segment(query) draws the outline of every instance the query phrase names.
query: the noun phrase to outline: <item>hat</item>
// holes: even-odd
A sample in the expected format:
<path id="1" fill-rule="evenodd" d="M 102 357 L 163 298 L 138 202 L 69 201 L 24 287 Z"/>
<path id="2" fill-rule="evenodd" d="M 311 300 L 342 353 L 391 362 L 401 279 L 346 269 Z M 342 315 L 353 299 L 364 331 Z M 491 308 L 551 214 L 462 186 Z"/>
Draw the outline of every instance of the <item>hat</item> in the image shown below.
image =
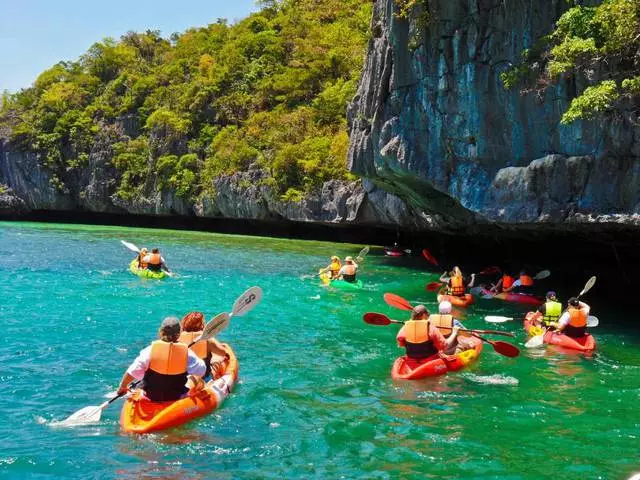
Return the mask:
<path id="1" fill-rule="evenodd" d="M 141 248 L 140 252 L 143 253 L 147 253 L 148 251 L 148 249 L 144 247 L 142 248 Z"/>
<path id="2" fill-rule="evenodd" d="M 339 257 L 334 255 L 332 257 L 331 255 L 331 260 L 339 260 Z"/>
<path id="3" fill-rule="evenodd" d="M 444 301 L 440 302 L 439 307 L 439 313 L 442 314 L 450 314 L 452 310 L 452 304 L 448 301 Z"/>
<path id="4" fill-rule="evenodd" d="M 350 262 L 349 261 L 353 262 L 353 257 L 351 256 L 347 256 L 345 259 L 346 262 Z"/>
<path id="5" fill-rule="evenodd" d="M 160 327 L 160 331 L 168 335 L 172 335 L 179 334 L 181 330 L 179 319 L 176 317 L 166 317 L 162 322 Z"/>
<path id="6" fill-rule="evenodd" d="M 424 305 L 418 305 L 413 308 L 413 313 L 417 315 L 425 313 L 429 313 Z"/>
<path id="7" fill-rule="evenodd" d="M 556 297 L 556 292 L 554 291 L 550 291 L 546 293 L 546 298 L 549 299 Z"/>

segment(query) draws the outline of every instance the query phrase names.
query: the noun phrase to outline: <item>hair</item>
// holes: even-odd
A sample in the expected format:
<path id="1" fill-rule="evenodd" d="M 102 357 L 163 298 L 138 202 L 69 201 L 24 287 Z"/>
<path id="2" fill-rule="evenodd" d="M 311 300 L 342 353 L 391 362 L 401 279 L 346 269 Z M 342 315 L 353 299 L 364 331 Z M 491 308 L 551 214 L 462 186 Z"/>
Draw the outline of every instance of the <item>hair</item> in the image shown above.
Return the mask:
<path id="1" fill-rule="evenodd" d="M 414 308 L 411 313 L 411 320 L 414 320 L 423 315 L 429 316 L 429 312 L 427 308 L 423 305 L 419 305 L 415 307 Z"/>
<path id="2" fill-rule="evenodd" d="M 153 248 L 152 253 L 156 254 L 159 253 L 159 249 L 157 248 Z"/>
<path id="3" fill-rule="evenodd" d="M 181 331 L 180 325 L 178 322 L 177 325 L 177 330 L 172 328 L 168 332 L 165 326 L 163 326 L 165 321 L 169 319 L 176 319 L 176 323 L 179 320 L 175 317 L 168 317 L 163 320 L 163 324 L 161 326 L 159 330 L 159 338 L 163 341 L 173 343 L 177 342 L 179 338 Z"/>
<path id="4" fill-rule="evenodd" d="M 568 303 L 570 306 L 577 307 L 580 305 L 578 298 L 574 297 L 573 297 L 568 300 Z"/>
<path id="5" fill-rule="evenodd" d="M 188 332 L 198 332 L 204 330 L 204 317 L 203 313 L 195 311 L 189 313 L 184 316 L 180 323 L 183 331 Z"/>
<path id="6" fill-rule="evenodd" d="M 462 276 L 462 272 L 460 268 L 458 266 L 454 266 L 452 271 L 451 272 L 451 276 Z"/>

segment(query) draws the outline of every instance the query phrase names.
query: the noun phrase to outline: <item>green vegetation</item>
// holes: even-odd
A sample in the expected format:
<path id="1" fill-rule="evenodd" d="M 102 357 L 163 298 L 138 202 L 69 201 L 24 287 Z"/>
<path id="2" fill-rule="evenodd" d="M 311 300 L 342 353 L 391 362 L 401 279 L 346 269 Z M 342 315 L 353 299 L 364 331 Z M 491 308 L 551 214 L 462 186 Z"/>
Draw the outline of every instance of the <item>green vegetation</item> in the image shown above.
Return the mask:
<path id="1" fill-rule="evenodd" d="M 589 119 L 612 109 L 619 100 L 640 96 L 640 79 L 637 75 L 637 66 L 640 61 L 640 0 L 606 0 L 597 7 L 574 7 L 564 13 L 558 21 L 554 33 L 540 40 L 535 48 L 523 52 L 522 62 L 501 75 L 505 88 L 513 88 L 517 85 L 525 85 L 525 92 L 533 82 L 540 89 L 547 88 L 562 75 L 582 74 L 587 79 L 598 78 L 575 98 L 561 120 L 564 125 L 580 119 Z"/>
<path id="2" fill-rule="evenodd" d="M 231 26 L 222 20 L 202 28 L 191 29 L 168 40 L 160 37 L 158 32 L 128 33 L 118 41 L 107 39 L 94 45 L 75 62 L 61 62 L 40 74 L 32 86 L 17 93 L 3 95 L 0 110 L 0 126 L 11 129 L 11 140 L 21 149 L 39 151 L 42 164 L 52 171 L 55 184 L 63 190 L 65 173 L 85 166 L 96 138 L 109 126 L 138 124 L 129 138 L 119 134 L 112 163 L 119 173 L 118 195 L 126 201 L 140 196 L 153 184 L 159 189 L 172 189 L 187 199 L 212 190 L 215 177 L 257 166 L 271 173 L 268 180 L 284 198 L 298 200 L 328 179 L 351 178 L 345 168 L 347 151 L 346 106 L 354 94 L 363 63 L 371 12 L 371 2 L 362 0 L 262 0 L 262 10 Z"/>

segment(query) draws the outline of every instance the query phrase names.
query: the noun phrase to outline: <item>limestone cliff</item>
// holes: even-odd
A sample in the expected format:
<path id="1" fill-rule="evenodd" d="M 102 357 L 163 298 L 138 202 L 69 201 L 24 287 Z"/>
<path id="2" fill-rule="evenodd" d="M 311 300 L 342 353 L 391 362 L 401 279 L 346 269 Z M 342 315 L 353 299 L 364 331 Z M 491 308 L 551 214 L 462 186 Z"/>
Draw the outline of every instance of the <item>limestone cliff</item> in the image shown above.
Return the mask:
<path id="1" fill-rule="evenodd" d="M 396 193 L 415 209 L 444 216 L 452 228 L 496 222 L 503 226 L 542 222 L 553 227 L 565 222 L 617 222 L 637 224 L 640 217 L 640 126 L 634 113 L 619 111 L 600 120 L 561 125 L 560 118 L 584 80 L 573 76 L 539 94 L 522 95 L 516 90 L 505 90 L 498 75 L 519 59 L 521 51 L 552 30 L 555 21 L 569 5 L 563 0 L 422 0 L 407 19 L 398 14 L 397 0 L 376 0 L 372 25 L 372 34 L 361 84 L 348 113 L 351 128 L 350 169 L 390 192 Z"/>

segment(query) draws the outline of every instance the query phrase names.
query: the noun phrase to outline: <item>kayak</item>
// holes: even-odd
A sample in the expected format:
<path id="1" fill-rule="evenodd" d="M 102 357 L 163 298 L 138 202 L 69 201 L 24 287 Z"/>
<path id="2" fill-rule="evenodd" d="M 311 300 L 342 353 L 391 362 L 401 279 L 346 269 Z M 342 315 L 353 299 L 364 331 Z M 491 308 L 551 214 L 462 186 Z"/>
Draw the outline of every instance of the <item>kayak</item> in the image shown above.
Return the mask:
<path id="1" fill-rule="evenodd" d="M 398 247 L 384 247 L 384 252 L 386 256 L 395 257 L 399 257 L 405 255 L 405 250 Z"/>
<path id="2" fill-rule="evenodd" d="M 205 415 L 219 407 L 230 393 L 237 379 L 238 373 L 238 364 L 237 359 L 233 351 L 227 344 L 222 344 L 230 357 L 225 367 L 224 373 L 217 379 L 208 381 L 203 389 L 184 398 L 171 402 L 152 402 L 144 397 L 142 390 L 135 390 L 125 402 L 121 411 L 120 422 L 121 428 L 126 432 L 142 434 L 178 426 Z"/>
<path id="3" fill-rule="evenodd" d="M 475 361 L 479 356 L 482 350 L 482 341 L 475 337 L 471 337 L 469 341 L 473 342 L 474 348 L 459 353 L 455 355 L 435 355 L 426 359 L 421 360 L 411 359 L 405 355 L 396 359 L 393 365 L 391 375 L 394 380 L 413 380 L 445 374 L 450 371 L 458 371 Z"/>
<path id="4" fill-rule="evenodd" d="M 330 286 L 341 290 L 352 291 L 361 290 L 363 287 L 363 283 L 360 279 L 353 283 L 342 280 L 330 280 L 328 273 L 319 274 L 323 284 L 324 285 L 330 285 Z"/>
<path id="5" fill-rule="evenodd" d="M 523 293 L 502 292 L 493 296 L 492 292 L 484 287 L 481 287 L 481 291 L 483 296 L 488 295 L 492 295 L 492 298 L 506 301 L 536 306 L 542 305 L 545 302 L 541 298 L 531 295 Z"/>
<path id="6" fill-rule="evenodd" d="M 596 342 L 594 337 L 590 334 L 588 334 L 583 337 L 577 338 L 573 338 L 563 334 L 552 331 L 545 331 L 543 338 L 543 342 L 547 344 L 559 346 L 568 349 L 586 352 L 593 351 L 596 347 Z M 528 312 L 525 317 L 524 323 L 524 327 L 527 332 L 530 333 L 532 329 L 536 328 L 534 324 L 533 318 L 537 312 Z"/>
<path id="7" fill-rule="evenodd" d="M 151 270 L 138 268 L 137 259 L 134 259 L 129 265 L 130 272 L 142 278 L 161 279 L 165 278 L 168 275 L 163 271 L 156 272 Z"/>
<path id="8" fill-rule="evenodd" d="M 437 295 L 437 299 L 439 303 L 443 301 L 449 301 L 452 305 L 462 307 L 467 307 L 474 302 L 474 298 L 472 294 L 468 293 L 462 296 L 447 295 L 445 292 L 447 288 L 442 288 Z"/>

